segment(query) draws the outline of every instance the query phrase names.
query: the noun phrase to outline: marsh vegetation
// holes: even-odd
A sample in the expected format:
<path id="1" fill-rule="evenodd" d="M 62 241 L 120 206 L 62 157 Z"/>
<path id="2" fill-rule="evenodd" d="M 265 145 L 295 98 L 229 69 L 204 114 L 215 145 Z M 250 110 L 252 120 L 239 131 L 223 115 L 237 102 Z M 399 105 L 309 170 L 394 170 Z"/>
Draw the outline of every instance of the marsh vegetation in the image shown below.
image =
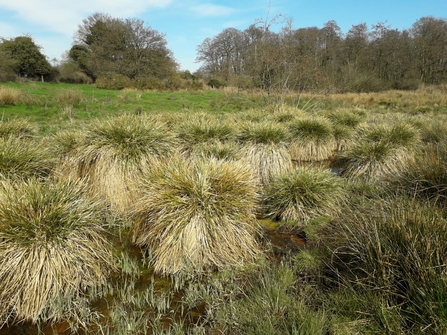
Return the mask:
<path id="1" fill-rule="evenodd" d="M 447 215 L 445 207 L 447 192 L 447 102 L 445 86 L 425 87 L 417 91 L 327 95 L 285 95 L 270 102 L 262 93 L 218 91 L 188 92 L 99 91 L 92 86 L 36 83 L 11 83 L 0 86 L 0 272 L 0 334 L 381 334 L 444 334 L 447 330 Z"/>

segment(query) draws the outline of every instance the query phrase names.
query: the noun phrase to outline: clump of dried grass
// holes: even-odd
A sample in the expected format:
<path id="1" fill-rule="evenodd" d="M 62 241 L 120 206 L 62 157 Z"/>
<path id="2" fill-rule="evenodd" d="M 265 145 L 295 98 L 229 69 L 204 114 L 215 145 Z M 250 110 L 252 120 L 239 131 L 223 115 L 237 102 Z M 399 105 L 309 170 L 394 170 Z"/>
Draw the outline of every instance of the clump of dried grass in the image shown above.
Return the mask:
<path id="1" fill-rule="evenodd" d="M 0 137 L 5 138 L 11 136 L 22 138 L 29 138 L 34 136 L 37 132 L 37 127 L 25 119 L 17 119 L 13 120 L 6 121 L 2 120 L 0 122 Z"/>
<path id="2" fill-rule="evenodd" d="M 173 137 L 164 124 L 148 117 L 127 114 L 105 121 L 99 121 L 88 128 L 82 143 L 76 151 L 74 157 L 69 159 L 78 178 L 87 179 L 93 193 L 98 195 L 109 203 L 112 209 L 122 213 L 128 211 L 136 196 L 133 183 L 140 176 L 143 171 L 150 169 L 174 150 L 175 142 Z"/>
<path id="3" fill-rule="evenodd" d="M 15 322 L 28 321 L 35 322 L 64 319 L 68 315 L 76 314 L 72 310 L 77 308 L 77 300 L 81 299 L 84 291 L 89 288 L 104 285 L 111 272 L 115 268 L 110 245 L 101 226 L 101 208 L 98 203 L 84 197 L 85 190 L 72 183 L 59 183 L 41 182 L 35 179 L 31 179 L 25 182 L 12 182 L 4 180 L 0 184 L 0 313 L 2 322 Z"/>
<path id="4" fill-rule="evenodd" d="M 4 86 L 0 86 L 0 105 L 13 105 L 20 99 L 21 93 L 19 90 L 10 87 Z"/>
<path id="5" fill-rule="evenodd" d="M 361 177 L 368 179 L 378 179 L 382 177 L 397 174 L 404 169 L 410 162 L 414 160 L 414 154 L 420 142 L 420 138 L 419 131 L 413 127 L 407 124 L 388 125 L 380 125 L 372 127 L 366 127 L 359 132 L 359 138 L 349 150 L 340 154 L 339 158 L 345 166 L 342 175 L 351 178 Z"/>
<path id="6" fill-rule="evenodd" d="M 256 225 L 255 211 L 257 200 L 256 186 L 250 171 L 246 165 L 236 162 L 221 161 L 213 159 L 207 160 L 186 160 L 177 158 L 165 162 L 145 175 L 140 186 L 143 195 L 135 205 L 135 215 L 136 219 L 133 235 L 133 242 L 140 247 L 147 247 L 152 251 L 154 271 L 163 274 L 174 274 L 190 271 L 199 271 L 243 266 L 247 262 L 253 261 L 260 251 L 255 239 Z"/>
<path id="7" fill-rule="evenodd" d="M 240 125 L 240 131 L 238 135 L 239 140 L 242 146 L 241 151 L 241 159 L 252 168 L 253 173 L 261 185 L 266 185 L 276 176 L 291 170 L 293 168 L 292 161 L 288 148 L 288 135 L 287 131 L 282 125 L 269 121 L 265 121 L 257 123 L 251 122 L 246 122 Z"/>
<path id="8" fill-rule="evenodd" d="M 282 221 L 294 221 L 305 222 L 315 217 L 324 215 L 329 216 L 339 213 L 341 209 L 341 204 L 345 196 L 342 180 L 327 169 L 310 167 L 299 167 L 294 171 L 277 177 L 266 188 L 264 201 L 267 214 L 271 218 Z"/>
<path id="9" fill-rule="evenodd" d="M 290 152 L 293 159 L 300 161 L 315 161 L 326 160 L 333 156 L 336 146 L 336 142 L 333 133 L 333 128 L 331 122 L 327 119 L 323 117 L 307 117 L 296 120 L 289 125 L 289 129 L 291 136 Z"/>
<path id="10" fill-rule="evenodd" d="M 41 143 L 34 140 L 15 137 L 10 137 L 4 138 L 0 138 L 0 176 L 7 178 L 28 178 L 33 176 L 38 177 L 43 177 L 48 175 L 54 167 L 54 161 L 49 154 L 49 152 Z"/>

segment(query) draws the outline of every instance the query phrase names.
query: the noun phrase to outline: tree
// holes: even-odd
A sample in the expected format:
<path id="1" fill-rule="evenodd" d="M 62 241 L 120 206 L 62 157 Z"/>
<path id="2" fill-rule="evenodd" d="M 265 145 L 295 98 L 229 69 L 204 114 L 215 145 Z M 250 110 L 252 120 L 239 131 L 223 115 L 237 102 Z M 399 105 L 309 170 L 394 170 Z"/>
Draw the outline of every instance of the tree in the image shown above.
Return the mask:
<path id="1" fill-rule="evenodd" d="M 175 72 L 177 65 L 174 60 L 172 53 L 168 48 L 164 35 L 146 25 L 139 19 L 118 19 L 102 13 L 96 13 L 82 21 L 75 35 L 75 44 L 70 51 L 69 57 L 78 63 L 81 69 L 93 77 L 110 74 L 120 74 L 129 78 L 144 77 L 166 78 Z"/>
<path id="2" fill-rule="evenodd" d="M 28 36 L 19 36 L 12 39 L 1 39 L 0 48 L 0 54 L 6 58 L 13 61 L 12 67 L 15 73 L 20 76 L 32 78 L 39 78 L 43 77 L 48 80 L 54 74 L 54 70 L 44 55 L 40 52 L 41 47 L 35 44 L 32 38 Z"/>
<path id="3" fill-rule="evenodd" d="M 417 58 L 417 68 L 422 81 L 429 84 L 438 83 L 447 80 L 447 21 L 444 19 L 437 19 L 433 17 L 423 17 L 414 23 L 411 30 L 414 42 L 414 46 Z"/>

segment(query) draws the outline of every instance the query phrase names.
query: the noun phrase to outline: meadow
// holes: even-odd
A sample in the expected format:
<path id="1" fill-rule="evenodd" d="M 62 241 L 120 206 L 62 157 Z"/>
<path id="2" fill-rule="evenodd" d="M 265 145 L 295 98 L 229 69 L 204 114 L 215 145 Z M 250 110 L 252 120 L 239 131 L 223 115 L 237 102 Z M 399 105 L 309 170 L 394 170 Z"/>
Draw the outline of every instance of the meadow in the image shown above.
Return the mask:
<path id="1" fill-rule="evenodd" d="M 264 92 L 233 89 L 165 92 L 126 89 L 119 91 L 98 89 L 94 86 L 25 82 L 0 84 L 0 334 L 332 334 L 446 334 L 447 326 L 447 86 L 426 86 L 414 91 L 394 91 L 354 94 Z"/>

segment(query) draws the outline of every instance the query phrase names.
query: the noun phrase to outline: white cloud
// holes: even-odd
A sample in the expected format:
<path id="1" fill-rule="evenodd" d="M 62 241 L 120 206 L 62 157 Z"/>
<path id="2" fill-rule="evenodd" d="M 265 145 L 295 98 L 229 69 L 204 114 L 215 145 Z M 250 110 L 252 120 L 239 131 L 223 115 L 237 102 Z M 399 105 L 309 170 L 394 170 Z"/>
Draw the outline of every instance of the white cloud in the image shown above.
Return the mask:
<path id="1" fill-rule="evenodd" d="M 95 1 L 87 0 L 61 0 L 57 1 L 51 0 L 0 0 L 0 7 L 17 13 L 17 17 L 25 21 L 44 27 L 49 30 L 66 35 L 71 37 L 79 24 L 90 15 L 95 12 L 107 13 L 115 17 L 126 18 L 135 16 L 139 13 L 143 12 L 150 8 L 162 8 L 168 6 L 174 0 L 99 0 Z"/>
<path id="2" fill-rule="evenodd" d="M 192 7 L 192 9 L 197 15 L 202 17 L 217 16 L 223 16 L 231 14 L 235 11 L 233 8 L 225 6 L 217 5 L 209 3 L 205 3 L 207 4 L 202 4 Z"/>

